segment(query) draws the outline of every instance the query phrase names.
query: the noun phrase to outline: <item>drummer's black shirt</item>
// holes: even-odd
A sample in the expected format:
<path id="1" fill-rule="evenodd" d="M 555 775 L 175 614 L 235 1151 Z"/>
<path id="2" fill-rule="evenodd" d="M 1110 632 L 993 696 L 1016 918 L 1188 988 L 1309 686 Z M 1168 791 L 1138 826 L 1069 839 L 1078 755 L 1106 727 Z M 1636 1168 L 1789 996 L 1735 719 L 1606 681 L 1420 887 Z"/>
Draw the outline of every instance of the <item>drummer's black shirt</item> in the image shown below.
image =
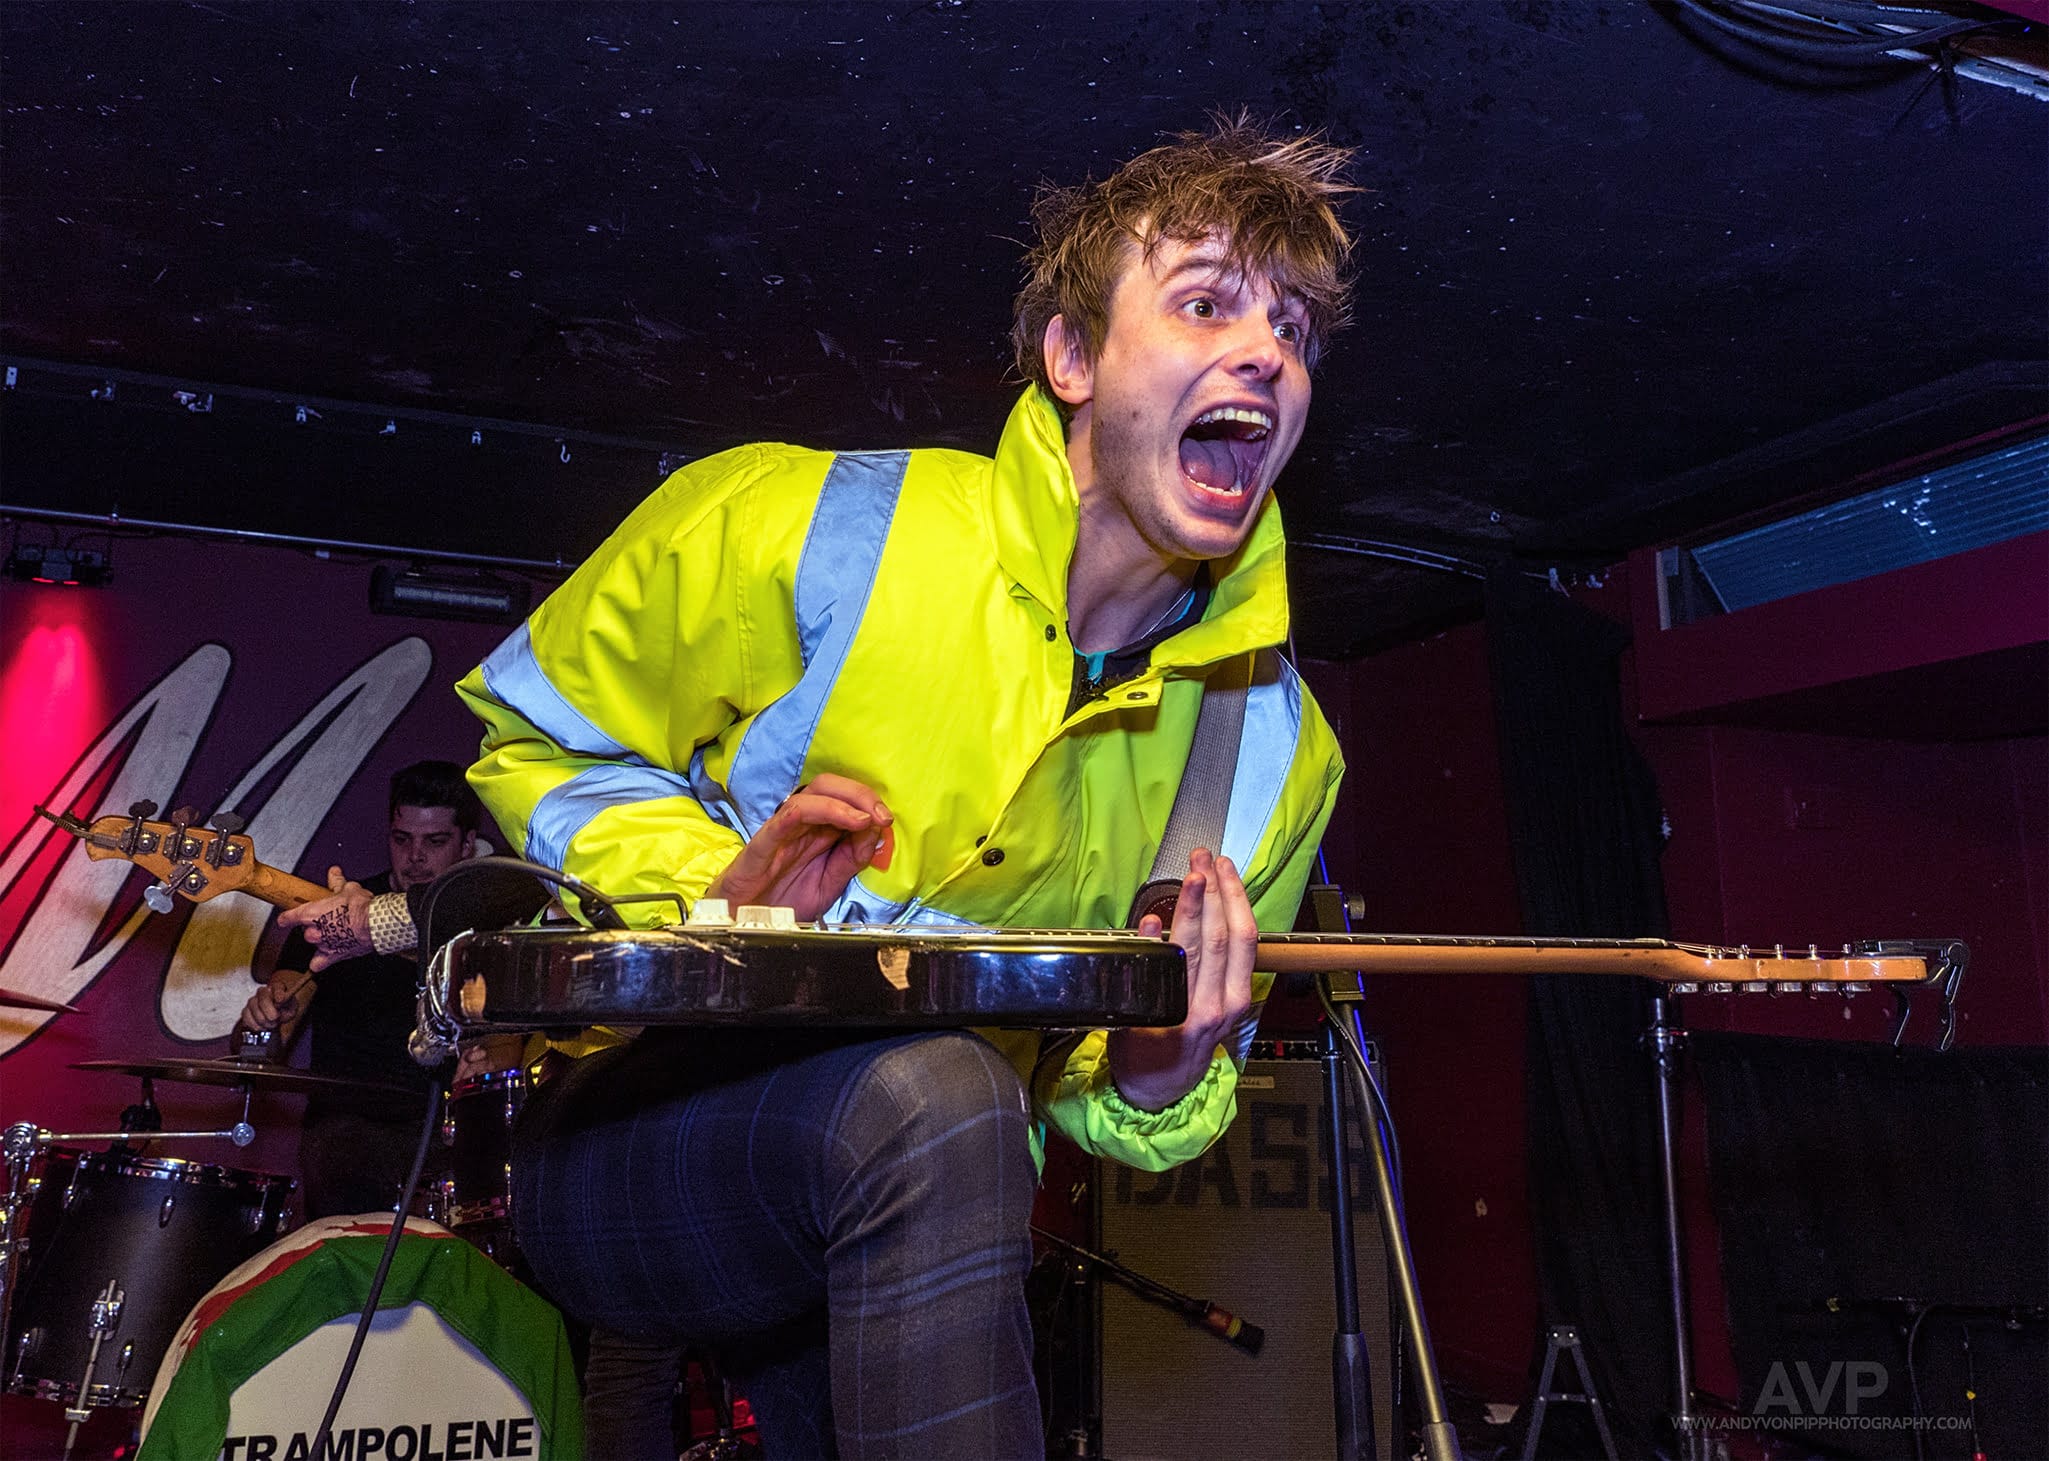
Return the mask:
<path id="1" fill-rule="evenodd" d="M 338 964 L 317 975 L 318 989 L 304 1020 L 311 1043 L 310 1069 L 317 1074 L 407 1088 L 420 1094 L 402 1097 L 373 1092 L 324 1092 L 308 1097 L 307 1118 L 344 1111 L 382 1120 L 418 1121 L 425 1091 L 442 1072 L 418 1066 L 407 1051 L 407 1040 L 414 1029 L 418 970 L 413 953 L 390 956 L 368 955 Z M 296 930 L 282 947 L 275 968 L 305 971 L 315 950 Z M 392 890 L 389 872 L 364 881 L 363 886 L 374 895 Z"/>

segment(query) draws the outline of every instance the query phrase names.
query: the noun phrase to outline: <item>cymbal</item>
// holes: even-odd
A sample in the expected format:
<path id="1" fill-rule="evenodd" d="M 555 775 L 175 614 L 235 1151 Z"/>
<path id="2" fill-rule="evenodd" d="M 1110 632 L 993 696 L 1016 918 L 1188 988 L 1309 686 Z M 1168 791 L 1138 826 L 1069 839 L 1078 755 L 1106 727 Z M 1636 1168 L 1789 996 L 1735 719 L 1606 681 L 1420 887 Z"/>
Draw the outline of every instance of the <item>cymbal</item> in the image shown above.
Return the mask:
<path id="1" fill-rule="evenodd" d="M 78 1007 L 70 1004 L 0 987 L 0 1006 L 19 1007 L 53 1012 L 78 1013 Z"/>
<path id="2" fill-rule="evenodd" d="M 228 1059 L 166 1060 L 97 1060 L 74 1063 L 71 1068 L 206 1085 L 231 1087 L 245 1085 L 275 1092 L 305 1094 L 346 1091 L 356 1093 L 404 1096 L 423 1095 L 417 1088 L 328 1076 L 266 1062 Z"/>

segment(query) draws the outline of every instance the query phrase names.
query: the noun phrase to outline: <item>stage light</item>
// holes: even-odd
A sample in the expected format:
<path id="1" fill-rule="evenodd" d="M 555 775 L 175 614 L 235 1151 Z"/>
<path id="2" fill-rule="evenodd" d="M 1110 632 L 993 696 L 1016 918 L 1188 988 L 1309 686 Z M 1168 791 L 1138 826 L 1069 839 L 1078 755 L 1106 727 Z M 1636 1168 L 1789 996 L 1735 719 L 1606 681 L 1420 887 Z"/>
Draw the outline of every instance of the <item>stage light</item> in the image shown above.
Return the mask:
<path id="1" fill-rule="evenodd" d="M 531 605 L 532 589 L 525 581 L 503 579 L 486 573 L 444 569 L 400 568 L 382 563 L 373 570 L 369 607 L 376 613 L 514 624 L 524 620 Z"/>
<path id="2" fill-rule="evenodd" d="M 9 553 L 0 569 L 11 580 L 49 585 L 99 587 L 111 580 L 111 568 L 106 555 L 100 551 L 45 545 L 17 544 Z"/>

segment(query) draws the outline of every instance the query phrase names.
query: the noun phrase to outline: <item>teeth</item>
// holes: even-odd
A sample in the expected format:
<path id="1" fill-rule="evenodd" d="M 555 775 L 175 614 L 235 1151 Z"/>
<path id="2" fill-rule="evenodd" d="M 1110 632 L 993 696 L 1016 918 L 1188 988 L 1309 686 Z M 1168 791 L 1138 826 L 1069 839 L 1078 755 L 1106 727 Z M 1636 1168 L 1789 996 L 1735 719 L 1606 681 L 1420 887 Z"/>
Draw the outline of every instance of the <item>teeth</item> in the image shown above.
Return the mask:
<path id="1" fill-rule="evenodd" d="M 1228 421 L 1248 423 L 1269 430 L 1274 426 L 1273 418 L 1263 411 L 1227 406 L 1212 409 L 1197 418 L 1193 424 L 1198 426 Z"/>

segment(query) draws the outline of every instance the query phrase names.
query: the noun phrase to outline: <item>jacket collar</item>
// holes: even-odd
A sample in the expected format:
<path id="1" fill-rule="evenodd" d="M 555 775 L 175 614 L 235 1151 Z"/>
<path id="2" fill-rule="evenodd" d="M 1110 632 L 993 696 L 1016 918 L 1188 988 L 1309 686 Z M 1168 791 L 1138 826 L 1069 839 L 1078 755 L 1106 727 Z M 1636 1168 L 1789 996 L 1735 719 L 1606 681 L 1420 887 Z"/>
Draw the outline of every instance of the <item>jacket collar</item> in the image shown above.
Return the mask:
<path id="1" fill-rule="evenodd" d="M 1011 413 L 996 449 L 988 511 L 999 563 L 1016 584 L 1065 622 L 1067 615 L 1067 578 L 1076 542 L 1079 498 L 1066 452 L 1065 423 L 1055 402 L 1041 387 L 1029 386 Z M 1154 664 L 1163 667 L 1200 666 L 1285 641 L 1288 630 L 1284 532 L 1278 504 L 1270 494 L 1246 541 L 1236 553 L 1212 565 L 1214 590 L 1203 621 L 1173 637 L 1154 651 Z"/>

